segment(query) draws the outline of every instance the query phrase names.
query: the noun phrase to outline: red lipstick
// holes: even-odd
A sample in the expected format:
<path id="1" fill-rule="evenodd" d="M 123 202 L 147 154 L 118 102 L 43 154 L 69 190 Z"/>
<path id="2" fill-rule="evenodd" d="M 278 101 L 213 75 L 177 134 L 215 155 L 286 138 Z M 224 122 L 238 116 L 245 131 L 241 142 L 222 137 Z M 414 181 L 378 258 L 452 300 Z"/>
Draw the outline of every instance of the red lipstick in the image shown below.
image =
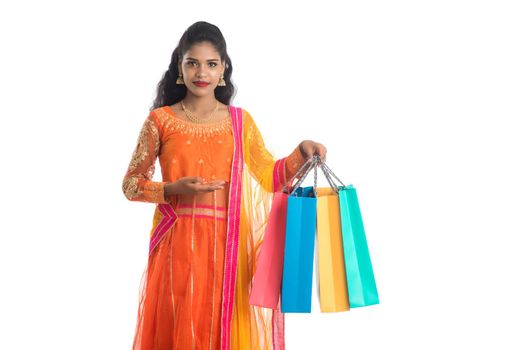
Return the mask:
<path id="1" fill-rule="evenodd" d="M 195 81 L 194 84 L 199 87 L 207 87 L 210 83 L 205 82 L 201 81 Z"/>

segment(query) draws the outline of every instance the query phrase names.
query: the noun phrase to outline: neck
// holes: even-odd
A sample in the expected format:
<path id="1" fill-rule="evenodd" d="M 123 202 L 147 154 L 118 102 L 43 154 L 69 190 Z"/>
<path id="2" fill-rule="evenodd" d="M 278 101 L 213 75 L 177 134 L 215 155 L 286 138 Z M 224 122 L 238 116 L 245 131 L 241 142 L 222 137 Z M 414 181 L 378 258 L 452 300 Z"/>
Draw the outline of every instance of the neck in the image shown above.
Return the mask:
<path id="1" fill-rule="evenodd" d="M 191 94 L 187 94 L 183 100 L 185 106 L 193 112 L 197 114 L 202 114 L 207 113 L 214 110 L 216 106 L 217 102 L 216 98 L 213 95 L 200 97 Z"/>

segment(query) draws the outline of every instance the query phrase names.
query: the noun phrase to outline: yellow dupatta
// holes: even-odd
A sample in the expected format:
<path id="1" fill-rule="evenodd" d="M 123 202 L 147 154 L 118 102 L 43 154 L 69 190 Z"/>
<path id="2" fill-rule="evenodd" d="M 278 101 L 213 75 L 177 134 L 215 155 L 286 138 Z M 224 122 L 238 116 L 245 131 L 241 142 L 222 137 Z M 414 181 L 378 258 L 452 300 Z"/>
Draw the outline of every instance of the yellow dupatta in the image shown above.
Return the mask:
<path id="1" fill-rule="evenodd" d="M 242 174 L 242 184 L 240 229 L 238 255 L 238 264 L 236 280 L 232 323 L 231 328 L 231 349 L 249 349 L 254 350 L 277 349 L 284 349 L 283 315 L 277 310 L 268 309 L 249 305 L 249 297 L 252 279 L 256 268 L 256 259 L 262 243 L 273 196 L 274 184 L 275 159 L 265 146 L 261 135 L 253 119 L 249 113 L 243 110 L 243 119 L 242 142 L 244 161 L 244 166 Z"/>

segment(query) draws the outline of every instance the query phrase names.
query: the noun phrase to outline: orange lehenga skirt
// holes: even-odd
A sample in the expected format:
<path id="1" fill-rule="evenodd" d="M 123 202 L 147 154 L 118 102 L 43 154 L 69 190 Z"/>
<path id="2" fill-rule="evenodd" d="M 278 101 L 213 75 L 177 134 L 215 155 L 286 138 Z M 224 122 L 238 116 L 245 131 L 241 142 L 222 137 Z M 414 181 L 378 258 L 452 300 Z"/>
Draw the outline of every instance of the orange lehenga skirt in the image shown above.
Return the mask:
<path id="1" fill-rule="evenodd" d="M 220 328 L 225 246 L 227 229 L 225 217 L 226 209 L 223 205 L 215 209 L 208 205 L 199 204 L 195 202 L 195 208 L 186 204 L 180 204 L 174 208 L 178 216 L 174 225 L 160 241 L 149 257 L 146 280 L 141 293 L 141 307 L 137 327 L 136 349 L 220 349 Z"/>

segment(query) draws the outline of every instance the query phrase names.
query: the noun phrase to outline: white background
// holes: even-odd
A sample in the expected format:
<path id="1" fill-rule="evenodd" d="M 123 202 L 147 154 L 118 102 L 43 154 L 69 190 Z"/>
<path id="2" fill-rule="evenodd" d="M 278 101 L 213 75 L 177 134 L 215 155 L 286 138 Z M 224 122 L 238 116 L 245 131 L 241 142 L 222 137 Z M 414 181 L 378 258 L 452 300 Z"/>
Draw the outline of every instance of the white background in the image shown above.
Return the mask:
<path id="1" fill-rule="evenodd" d="M 148 237 L 154 205 L 127 201 L 121 191 L 121 182 L 159 80 L 184 29 L 199 19 L 218 25 L 225 36 L 234 67 L 233 80 L 239 89 L 233 104 L 247 109 L 254 117 L 270 150 L 278 157 L 286 156 L 304 138 L 324 143 L 328 149 L 327 163 L 341 178 L 357 187 L 382 304 L 338 314 L 313 313 L 287 316 L 286 337 L 288 349 L 523 349 L 524 305 L 523 259 L 524 207 L 523 129 L 520 122 L 524 115 L 524 12 L 519 1 L 454 1 L 267 2 L 247 5 L 189 0 L 184 2 L 136 1 L 22 1 L 0 4 L 1 61 L 0 68 L 1 134 L 0 349 L 130 349 L 136 318 L 139 283 L 147 262 Z"/>

